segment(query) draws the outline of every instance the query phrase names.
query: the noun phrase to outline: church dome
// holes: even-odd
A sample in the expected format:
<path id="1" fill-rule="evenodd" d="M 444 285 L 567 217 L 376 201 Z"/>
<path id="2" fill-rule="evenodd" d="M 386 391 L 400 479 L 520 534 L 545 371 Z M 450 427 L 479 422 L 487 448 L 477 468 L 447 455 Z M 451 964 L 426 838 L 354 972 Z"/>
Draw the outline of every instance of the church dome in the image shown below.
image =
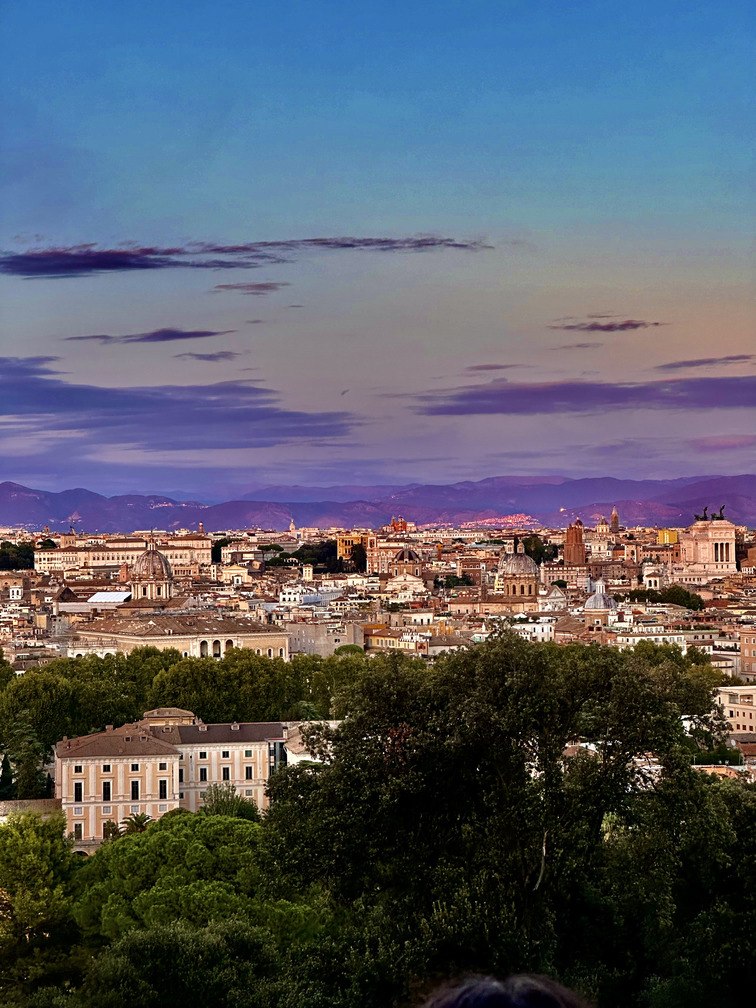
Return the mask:
<path id="1" fill-rule="evenodd" d="M 422 562 L 419 556 L 414 550 L 409 547 L 405 547 L 398 551 L 393 560 L 393 563 L 401 563 L 418 564 Z"/>
<path id="2" fill-rule="evenodd" d="M 132 581 L 167 581 L 172 579 L 172 572 L 167 558 L 157 550 L 154 541 L 150 541 L 146 551 L 137 558 L 132 569 Z"/>
<path id="3" fill-rule="evenodd" d="M 614 598 L 606 593 L 605 586 L 603 580 L 598 580 L 595 584 L 593 593 L 587 599 L 584 606 L 584 610 L 597 610 L 608 611 L 617 609 L 617 603 Z"/>
<path id="4" fill-rule="evenodd" d="M 502 554 L 499 565 L 499 572 L 504 575 L 525 578 L 538 577 L 538 568 L 536 563 L 525 553 L 523 543 L 518 543 L 517 551 L 511 555 Z"/>

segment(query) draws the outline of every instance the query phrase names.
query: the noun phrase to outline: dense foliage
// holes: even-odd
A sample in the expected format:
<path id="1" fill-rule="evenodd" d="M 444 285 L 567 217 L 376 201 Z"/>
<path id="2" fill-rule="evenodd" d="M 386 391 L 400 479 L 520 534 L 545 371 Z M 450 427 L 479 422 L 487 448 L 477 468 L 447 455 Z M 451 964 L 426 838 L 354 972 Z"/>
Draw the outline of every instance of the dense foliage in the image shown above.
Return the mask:
<path id="1" fill-rule="evenodd" d="M 5 540 L 0 543 L 0 570 L 19 570 L 32 569 L 34 566 L 34 544 L 30 542 L 26 542 L 17 544 Z"/>
<path id="2" fill-rule="evenodd" d="M 696 611 L 705 609 L 705 603 L 701 596 L 678 585 L 671 585 L 661 591 L 653 589 L 639 589 L 630 591 L 628 595 L 630 601 L 636 601 L 654 604 L 673 604 L 692 611 Z"/>
<path id="3" fill-rule="evenodd" d="M 114 837 L 87 860 L 72 856 L 60 822 L 22 815 L 0 829 L 0 1002 L 30 1008 L 215 1004 L 232 1008 L 383 1008 L 413 1005 L 430 983 L 463 971 L 542 970 L 581 990 L 604 1008 L 734 1008 L 742 1003 L 756 949 L 756 791 L 746 784 L 711 779 L 690 768 L 692 740 L 680 718 L 687 715 L 702 746 L 718 743 L 710 696 L 718 677 L 702 658 L 648 645 L 629 653 L 598 646 L 533 644 L 506 636 L 428 664 L 397 657 L 369 659 L 358 655 L 268 665 L 269 675 L 242 651 L 202 667 L 179 660 L 163 668 L 149 651 L 140 698 L 210 711 L 264 710 L 280 717 L 302 702 L 345 717 L 339 729 L 313 728 L 309 744 L 322 761 L 279 770 L 270 784 L 271 807 L 260 823 L 239 816 L 231 795 L 219 794 L 209 813 L 174 812 L 134 834 Z M 134 669 L 125 693 L 132 703 L 137 691 Z M 659 770 L 647 768 L 653 751 Z"/>

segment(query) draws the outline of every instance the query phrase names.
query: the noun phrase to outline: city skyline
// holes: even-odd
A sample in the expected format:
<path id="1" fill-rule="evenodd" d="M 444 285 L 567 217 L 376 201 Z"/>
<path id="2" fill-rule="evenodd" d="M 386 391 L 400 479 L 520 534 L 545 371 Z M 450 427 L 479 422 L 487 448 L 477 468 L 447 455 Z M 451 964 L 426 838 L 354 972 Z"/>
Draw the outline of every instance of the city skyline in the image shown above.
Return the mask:
<path id="1" fill-rule="evenodd" d="M 756 382 L 750 302 L 747 102 L 751 86 L 745 2 L 721 9 L 588 3 L 567 11 L 546 3 L 398 4 L 183 5 L 11 4 L 0 30 L 6 132 L 0 270 L 2 300 L 0 453 L 7 479 L 53 491 L 82 484 L 102 493 L 179 490 L 225 500 L 264 484 L 450 482 L 507 473 L 653 478 L 753 471 Z"/>

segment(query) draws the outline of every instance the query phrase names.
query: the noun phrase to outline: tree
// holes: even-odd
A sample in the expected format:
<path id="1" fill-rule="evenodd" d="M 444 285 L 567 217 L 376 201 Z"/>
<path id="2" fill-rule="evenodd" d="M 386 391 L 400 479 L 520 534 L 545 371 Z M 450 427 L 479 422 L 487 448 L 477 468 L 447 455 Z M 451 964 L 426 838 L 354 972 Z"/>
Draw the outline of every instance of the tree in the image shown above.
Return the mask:
<path id="1" fill-rule="evenodd" d="M 269 935 L 263 930 L 242 919 L 223 919 L 198 929 L 185 922 L 159 923 L 123 935 L 94 961 L 83 990 L 81 1004 L 87 1008 L 120 1008 L 127 1004 L 135 1008 L 203 1008 L 208 1005 L 226 1008 L 269 1008 L 272 979 L 276 976 L 277 957 Z"/>
<path id="2" fill-rule="evenodd" d="M 0 768 L 0 800 L 7 800 L 15 797 L 15 789 L 9 756 L 6 751 L 3 756 Z"/>
<path id="3" fill-rule="evenodd" d="M 271 780 L 268 828 L 276 862 L 304 884 L 325 884 L 341 907 L 362 906 L 364 923 L 382 921 L 384 946 L 401 948 L 401 965 L 381 962 L 382 977 L 399 998 L 414 978 L 446 972 L 536 970 L 548 972 L 624 1008 L 642 1001 L 649 977 L 658 972 L 673 946 L 662 941 L 631 962 L 637 914 L 618 923 L 612 910 L 616 897 L 610 868 L 596 876 L 607 857 L 607 823 L 615 836 L 633 829 L 648 794 L 642 755 L 654 751 L 672 792 L 690 786 L 681 714 L 708 717 L 716 672 L 663 648 L 638 655 L 600 646 L 530 644 L 505 634 L 479 647 L 442 658 L 431 667 L 401 659 L 369 667 L 342 699 L 348 716 L 337 730 L 322 729 L 324 764 L 280 770 Z M 660 849 L 675 851 L 674 817 L 667 818 L 664 830 L 648 825 Z M 670 863 L 663 869 L 676 899 L 685 872 Z M 658 880 L 642 893 L 652 915 L 660 910 L 653 893 L 663 891 Z M 643 842 L 633 854 L 633 872 L 647 878 Z M 576 739 L 591 747 L 566 755 Z M 750 927 L 745 911 L 738 927 Z"/>
<path id="4" fill-rule="evenodd" d="M 80 863 L 65 835 L 65 821 L 62 814 L 44 818 L 36 814 L 11 814 L 0 828 L 0 1000 L 7 1004 L 46 982 L 59 981 L 77 973 L 68 954 L 77 937 L 77 930 L 72 920 L 69 886 Z"/>
<path id="5" fill-rule="evenodd" d="M 31 799 L 45 797 L 47 793 L 47 778 L 42 769 L 45 753 L 44 748 L 32 727 L 26 711 L 20 711 L 15 721 L 9 728 L 5 728 L 5 748 L 13 769 L 14 789 L 16 799 Z"/>
<path id="6" fill-rule="evenodd" d="M 220 784 L 212 784 L 206 789 L 200 814 L 212 816 L 219 815 L 243 819 L 254 822 L 260 822 L 259 810 L 254 802 L 238 794 L 234 785 L 229 783 Z"/>
<path id="7" fill-rule="evenodd" d="M 0 544 L 0 570 L 17 570 L 32 569 L 34 565 L 34 547 L 33 543 L 27 542 L 16 544 L 9 541 L 2 541 Z"/>
<path id="8" fill-rule="evenodd" d="M 233 541 L 227 537 L 221 537 L 221 538 L 214 540 L 211 546 L 211 561 L 214 563 L 221 563 L 222 559 L 222 548 L 230 544 Z"/>
<path id="9" fill-rule="evenodd" d="M 358 572 L 365 572 L 367 568 L 367 553 L 363 543 L 356 543 L 351 547 L 350 558 L 354 570 Z"/>
<path id="10" fill-rule="evenodd" d="M 132 813 L 121 821 L 121 835 L 130 835 L 143 833 L 152 821 L 152 817 L 146 813 L 143 812 L 139 813 Z"/>
<path id="11" fill-rule="evenodd" d="M 58 547 L 56 542 L 50 538 L 46 538 L 40 541 L 37 548 L 41 550 L 48 550 L 57 549 Z"/>

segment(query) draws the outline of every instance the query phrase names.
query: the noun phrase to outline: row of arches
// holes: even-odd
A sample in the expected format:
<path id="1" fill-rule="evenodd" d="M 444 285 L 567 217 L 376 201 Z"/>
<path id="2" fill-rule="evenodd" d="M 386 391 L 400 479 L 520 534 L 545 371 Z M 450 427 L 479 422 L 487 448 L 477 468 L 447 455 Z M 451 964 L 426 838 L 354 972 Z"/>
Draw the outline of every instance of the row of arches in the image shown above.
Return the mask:
<path id="1" fill-rule="evenodd" d="M 230 639 L 226 640 L 224 645 L 219 638 L 211 642 L 207 640 L 200 641 L 200 657 L 210 657 L 219 658 L 227 651 L 235 646 L 234 641 Z M 277 657 L 285 658 L 285 650 L 282 646 L 277 649 Z M 270 647 L 267 650 L 267 657 L 272 659 L 275 655 L 275 649 Z M 254 651 L 258 655 L 262 655 L 262 649 L 258 648 Z"/>

